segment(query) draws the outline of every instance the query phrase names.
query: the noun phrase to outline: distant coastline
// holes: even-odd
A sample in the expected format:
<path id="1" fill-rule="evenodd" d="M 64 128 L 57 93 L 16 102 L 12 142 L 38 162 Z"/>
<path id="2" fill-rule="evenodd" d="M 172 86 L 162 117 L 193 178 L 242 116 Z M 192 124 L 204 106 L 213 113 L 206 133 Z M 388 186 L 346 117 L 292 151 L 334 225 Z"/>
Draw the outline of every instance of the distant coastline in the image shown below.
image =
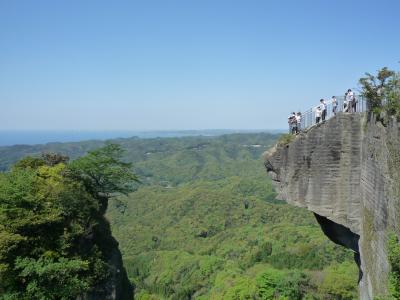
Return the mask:
<path id="1" fill-rule="evenodd" d="M 177 130 L 165 131 L 161 130 L 147 131 L 126 131 L 122 130 L 110 131 L 96 131 L 60 130 L 0 130 L 0 146 L 25 145 L 30 145 L 52 143 L 77 142 L 87 140 L 102 140 L 118 138 L 127 138 L 131 137 L 144 138 L 158 138 L 193 136 L 216 136 L 225 134 L 240 133 L 254 133 L 258 132 L 281 133 L 285 132 L 285 130 L 275 129 L 276 130 L 260 129 L 207 129 L 205 130 Z"/>

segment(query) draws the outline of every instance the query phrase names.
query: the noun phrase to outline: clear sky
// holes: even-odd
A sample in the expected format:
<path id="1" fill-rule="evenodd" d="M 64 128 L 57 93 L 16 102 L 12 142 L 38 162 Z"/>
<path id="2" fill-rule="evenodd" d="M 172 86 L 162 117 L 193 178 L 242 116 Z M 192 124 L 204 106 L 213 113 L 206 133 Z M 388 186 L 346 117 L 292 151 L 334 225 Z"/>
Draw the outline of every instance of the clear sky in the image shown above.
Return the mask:
<path id="1" fill-rule="evenodd" d="M 79 0 L 57 1 L 0 0 L 0 129 L 45 129 L 128 130 L 232 128 L 237 129 L 285 128 L 287 115 L 293 110 L 304 110 L 316 104 L 320 98 L 343 94 L 347 88 L 356 88 L 358 79 L 365 71 L 374 72 L 384 65 L 399 70 L 400 50 L 400 1 L 323 0 L 263 1 L 248 0 L 122 1 Z"/>

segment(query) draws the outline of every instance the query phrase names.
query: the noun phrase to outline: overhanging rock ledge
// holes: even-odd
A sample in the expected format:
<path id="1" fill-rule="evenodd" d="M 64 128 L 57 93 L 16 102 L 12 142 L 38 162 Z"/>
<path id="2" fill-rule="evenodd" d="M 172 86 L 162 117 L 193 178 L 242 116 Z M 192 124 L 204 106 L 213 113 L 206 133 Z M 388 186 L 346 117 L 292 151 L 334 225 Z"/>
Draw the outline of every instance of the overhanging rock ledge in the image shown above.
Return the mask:
<path id="1" fill-rule="evenodd" d="M 371 115 L 339 113 L 337 116 L 298 135 L 289 144 L 278 144 L 264 154 L 265 166 L 276 187 L 279 199 L 284 200 L 293 205 L 306 208 L 316 214 L 317 219 L 326 235 L 335 242 L 351 249 L 355 252 L 355 258 L 361 269 L 360 299 L 371 299 L 388 296 L 388 279 L 390 268 L 387 257 L 387 234 L 392 231 L 399 237 L 400 193 L 400 132 L 399 123 L 392 119 L 385 127 Z"/>

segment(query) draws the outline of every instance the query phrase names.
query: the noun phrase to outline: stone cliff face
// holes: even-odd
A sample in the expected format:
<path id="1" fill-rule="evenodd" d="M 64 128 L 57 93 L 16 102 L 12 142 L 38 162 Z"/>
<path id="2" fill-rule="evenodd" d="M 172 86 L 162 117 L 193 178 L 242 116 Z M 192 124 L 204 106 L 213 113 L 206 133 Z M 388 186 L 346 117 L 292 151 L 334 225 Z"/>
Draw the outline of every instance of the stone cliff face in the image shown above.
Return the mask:
<path id="1" fill-rule="evenodd" d="M 386 126 L 374 121 L 374 118 L 365 114 L 340 114 L 322 124 L 318 125 L 299 135 L 288 145 L 278 145 L 264 154 L 265 165 L 276 186 L 279 198 L 297 206 L 304 207 L 314 212 L 323 231 L 333 241 L 353 250 L 355 254 L 355 259 L 360 268 L 360 299 L 372 299 L 376 297 L 385 297 L 388 293 L 388 276 L 390 269 L 387 257 L 387 235 L 391 231 L 400 236 L 400 125 L 394 119 Z"/>
<path id="2" fill-rule="evenodd" d="M 104 197 L 100 199 L 101 206 L 98 214 L 92 216 L 94 221 L 93 223 L 89 224 L 85 231 L 87 233 L 79 242 L 78 247 L 89 249 L 95 247 L 101 252 L 103 260 L 108 266 L 108 275 L 99 283 L 91 288 L 91 291 L 76 298 L 76 300 L 96 300 L 100 299 L 105 300 L 130 300 L 134 298 L 134 288 L 129 280 L 128 276 L 123 264 L 122 257 L 117 240 L 112 235 L 110 223 L 108 221 L 104 216 L 107 209 L 109 198 Z"/>
<path id="3" fill-rule="evenodd" d="M 104 223 L 100 229 L 101 233 L 94 231 L 93 236 L 103 235 L 102 242 L 106 244 L 101 246 L 101 250 L 105 256 L 105 260 L 110 267 L 109 276 L 98 286 L 94 287 L 93 291 L 77 298 L 77 300 L 96 300 L 100 299 L 109 300 L 129 300 L 133 299 L 134 293 L 133 287 L 129 280 L 125 269 L 123 265 L 122 256 L 118 247 L 118 243 L 112 236 L 110 231 L 108 222 L 104 219 Z M 93 243 L 92 236 L 83 242 L 87 244 Z"/>
<path id="4" fill-rule="evenodd" d="M 103 198 L 103 204 L 97 217 L 95 226 L 86 229 L 88 233 L 85 239 L 80 242 L 87 247 L 93 247 L 95 244 L 104 256 L 104 260 L 110 268 L 109 271 L 109 275 L 102 283 L 97 286 L 89 293 L 77 299 L 78 300 L 95 300 L 99 299 L 110 300 L 131 300 L 134 296 L 134 288 L 128 278 L 127 273 L 123 265 L 122 256 L 118 246 L 120 245 L 112 235 L 110 224 L 104 216 L 108 205 L 108 198 Z"/>

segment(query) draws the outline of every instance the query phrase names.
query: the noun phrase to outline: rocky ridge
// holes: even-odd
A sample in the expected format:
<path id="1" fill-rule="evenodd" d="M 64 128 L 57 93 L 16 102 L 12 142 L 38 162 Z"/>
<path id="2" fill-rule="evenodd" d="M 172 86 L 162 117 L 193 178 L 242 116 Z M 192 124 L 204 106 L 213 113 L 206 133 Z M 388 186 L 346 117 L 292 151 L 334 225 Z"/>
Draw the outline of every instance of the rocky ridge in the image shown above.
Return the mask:
<path id="1" fill-rule="evenodd" d="M 337 243 L 355 251 L 355 260 L 360 268 L 360 299 L 371 299 L 388 296 L 388 280 L 390 269 L 387 254 L 387 235 L 394 232 L 399 238 L 400 194 L 400 124 L 393 119 L 386 126 L 375 120 L 375 116 L 364 113 L 352 114 L 339 113 L 336 117 L 313 127 L 302 133 L 288 144 L 278 144 L 264 154 L 265 165 L 268 173 L 274 181 L 278 194 L 278 198 L 297 206 L 304 207 L 315 213 L 317 220 L 325 234 L 332 240 Z"/>

